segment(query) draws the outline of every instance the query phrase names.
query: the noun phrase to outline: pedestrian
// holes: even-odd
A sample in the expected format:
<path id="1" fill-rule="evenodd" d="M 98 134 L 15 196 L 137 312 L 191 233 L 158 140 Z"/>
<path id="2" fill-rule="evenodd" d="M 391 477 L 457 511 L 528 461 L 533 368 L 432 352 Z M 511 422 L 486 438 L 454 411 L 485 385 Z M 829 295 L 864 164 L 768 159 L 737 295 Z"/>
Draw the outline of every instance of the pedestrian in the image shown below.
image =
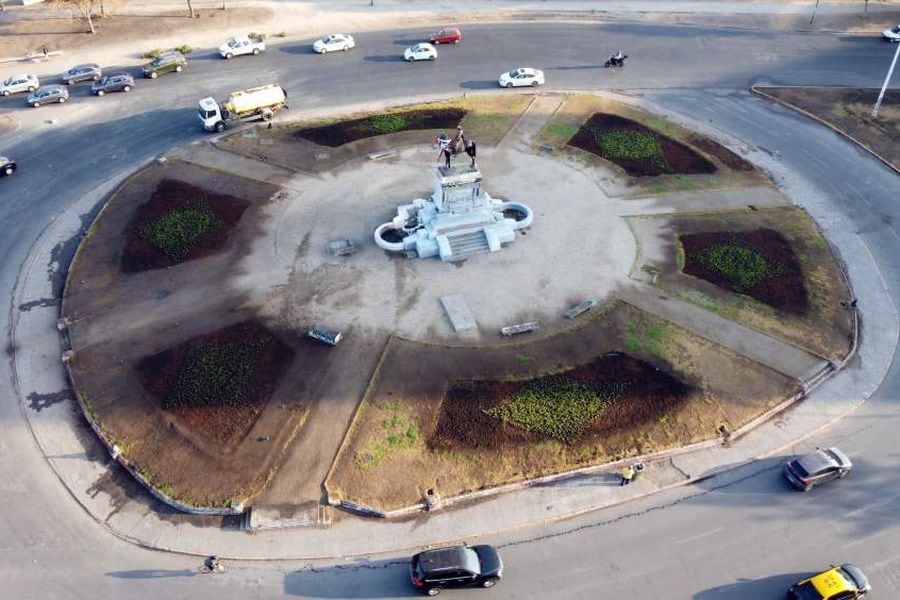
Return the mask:
<path id="1" fill-rule="evenodd" d="M 631 483 L 633 479 L 635 474 L 632 466 L 628 465 L 622 470 L 621 477 L 621 486 L 627 485 Z"/>

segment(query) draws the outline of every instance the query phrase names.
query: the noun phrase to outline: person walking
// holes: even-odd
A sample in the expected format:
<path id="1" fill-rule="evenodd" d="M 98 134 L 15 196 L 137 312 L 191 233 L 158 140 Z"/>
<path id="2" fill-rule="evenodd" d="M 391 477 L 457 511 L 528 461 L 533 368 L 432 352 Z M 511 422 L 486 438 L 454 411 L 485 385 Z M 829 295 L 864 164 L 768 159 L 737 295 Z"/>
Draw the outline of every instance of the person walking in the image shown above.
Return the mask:
<path id="1" fill-rule="evenodd" d="M 627 465 L 622 471 L 621 476 L 621 486 L 624 486 L 630 484 L 634 478 L 635 472 L 631 465 Z"/>

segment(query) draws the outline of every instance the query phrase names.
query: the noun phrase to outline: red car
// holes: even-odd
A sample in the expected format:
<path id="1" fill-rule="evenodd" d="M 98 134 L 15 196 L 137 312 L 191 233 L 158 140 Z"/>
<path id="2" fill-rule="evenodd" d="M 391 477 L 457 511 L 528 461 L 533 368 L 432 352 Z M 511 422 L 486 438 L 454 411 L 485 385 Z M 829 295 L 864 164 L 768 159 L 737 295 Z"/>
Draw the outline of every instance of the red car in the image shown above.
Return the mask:
<path id="1" fill-rule="evenodd" d="M 430 42 L 434 44 L 448 44 L 452 43 L 455 44 L 459 43 L 462 37 L 459 28 L 455 27 L 447 27 L 434 34 L 430 38 Z"/>

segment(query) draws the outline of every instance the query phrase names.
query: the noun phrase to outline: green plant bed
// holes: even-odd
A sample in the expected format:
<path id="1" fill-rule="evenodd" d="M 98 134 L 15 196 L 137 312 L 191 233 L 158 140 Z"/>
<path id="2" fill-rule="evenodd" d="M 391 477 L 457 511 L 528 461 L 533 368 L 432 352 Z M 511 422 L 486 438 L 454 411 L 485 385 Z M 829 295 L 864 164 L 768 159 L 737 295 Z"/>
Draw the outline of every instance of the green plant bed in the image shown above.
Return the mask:
<path id="1" fill-rule="evenodd" d="M 175 259 L 180 259 L 187 255 L 200 241 L 203 237 L 222 225 L 209 208 L 207 200 L 203 195 L 190 202 L 188 206 L 165 213 L 153 221 L 140 226 L 138 231 L 141 236 L 167 255 Z"/>
<path id="2" fill-rule="evenodd" d="M 456 127 L 467 114 L 467 110 L 452 108 L 436 108 L 393 112 L 381 114 L 355 119 L 322 124 L 297 130 L 292 134 L 322 146 L 337 147 L 358 140 L 380 135 L 396 133 L 403 131 L 431 129 L 445 129 L 450 130 Z"/>

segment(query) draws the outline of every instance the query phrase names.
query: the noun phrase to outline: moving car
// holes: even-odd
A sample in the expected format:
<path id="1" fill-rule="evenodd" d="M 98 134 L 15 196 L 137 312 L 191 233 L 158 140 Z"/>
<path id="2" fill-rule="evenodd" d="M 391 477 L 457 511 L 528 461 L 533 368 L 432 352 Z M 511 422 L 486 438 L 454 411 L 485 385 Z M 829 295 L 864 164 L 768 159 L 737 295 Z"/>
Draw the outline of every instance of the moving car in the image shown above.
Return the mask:
<path id="1" fill-rule="evenodd" d="M 871 589 L 868 580 L 859 568 L 851 564 L 845 564 L 839 567 L 835 567 L 800 582 L 790 587 L 787 594 L 789 599 L 794 600 L 854 600 L 864 597 Z"/>
<path id="2" fill-rule="evenodd" d="M 882 32 L 882 35 L 884 39 L 890 42 L 900 42 L 900 23 L 898 25 L 892 28 L 887 29 Z"/>
<path id="3" fill-rule="evenodd" d="M 437 55 L 437 50 L 431 43 L 420 43 L 406 49 L 403 54 L 403 58 L 408 62 L 423 60 L 428 60 L 432 61 L 436 59 Z"/>
<path id="4" fill-rule="evenodd" d="M 173 51 L 161 55 L 142 67 L 142 71 L 145 77 L 156 78 L 161 74 L 172 72 L 181 72 L 187 64 L 187 60 L 181 52 Z"/>
<path id="5" fill-rule="evenodd" d="M 98 81 L 102 76 L 102 70 L 100 66 L 96 64 L 91 63 L 89 64 L 83 64 L 74 66 L 62 74 L 61 79 L 64 84 L 68 85 L 84 81 Z"/>
<path id="6" fill-rule="evenodd" d="M 112 73 L 102 77 L 99 81 L 95 82 L 92 86 L 92 92 L 98 96 L 102 96 L 110 92 L 117 92 L 119 91 L 130 92 L 134 85 L 133 77 L 129 74 L 125 73 Z"/>
<path id="7" fill-rule="evenodd" d="M 461 40 L 461 32 L 459 28 L 455 27 L 447 27 L 430 36 L 430 42 L 435 45 L 440 44 L 451 44 L 449 43 L 458 44 Z"/>
<path id="8" fill-rule="evenodd" d="M 37 108 L 43 104 L 54 103 L 63 103 L 67 101 L 69 97 L 69 92 L 67 88 L 61 85 L 55 84 L 51 85 L 42 86 L 28 96 L 27 101 L 32 107 Z"/>
<path id="9" fill-rule="evenodd" d="M 536 87 L 543 84 L 545 80 L 543 71 L 533 68 L 524 67 L 511 70 L 502 74 L 499 78 L 499 86 L 507 88 L 526 86 L 531 86 Z"/>
<path id="10" fill-rule="evenodd" d="M 812 453 L 800 456 L 788 461 L 784 466 L 783 471 L 785 477 L 794 488 L 803 491 L 808 491 L 814 487 L 833 479 L 844 477 L 852 467 L 850 459 L 837 448 L 832 447 L 824 450 L 820 449 Z"/>
<path id="11" fill-rule="evenodd" d="M 323 54 L 334 51 L 345 51 L 355 47 L 355 40 L 351 35 L 338 33 L 328 35 L 314 42 L 313 46 L 313 50 L 318 53 Z"/>
<path id="12" fill-rule="evenodd" d="M 252 37 L 245 35 L 230 37 L 224 44 L 219 47 L 219 52 L 222 57 L 229 60 L 235 56 L 250 54 L 257 55 L 266 49 L 264 41 L 258 37 Z"/>
<path id="13" fill-rule="evenodd" d="M 17 163 L 13 160 L 7 157 L 0 156 L 0 176 L 8 176 L 12 175 L 15 171 L 17 167 Z"/>
<path id="14" fill-rule="evenodd" d="M 479 586 L 486 588 L 492 587 L 502 577 L 503 563 L 495 548 L 487 545 L 468 546 L 464 545 L 427 550 L 413 556 L 410 563 L 410 575 L 412 583 L 416 588 L 430 596 L 437 596 L 443 588 Z"/>
<path id="15" fill-rule="evenodd" d="M 38 77 L 30 74 L 17 74 L 10 77 L 0 84 L 0 95 L 4 96 L 8 96 L 14 93 L 19 93 L 26 92 L 30 93 L 35 91 L 40 85 Z"/>

